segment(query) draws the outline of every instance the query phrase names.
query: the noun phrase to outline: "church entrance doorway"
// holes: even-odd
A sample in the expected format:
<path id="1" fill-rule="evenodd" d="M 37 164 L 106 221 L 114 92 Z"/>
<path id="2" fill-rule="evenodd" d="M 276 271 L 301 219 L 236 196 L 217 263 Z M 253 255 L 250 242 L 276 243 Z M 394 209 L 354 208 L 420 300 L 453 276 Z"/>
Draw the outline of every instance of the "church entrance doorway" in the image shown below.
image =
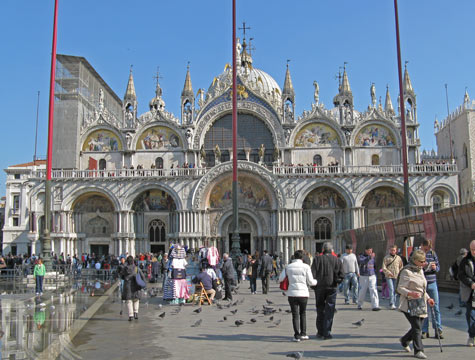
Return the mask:
<path id="1" fill-rule="evenodd" d="M 248 254 L 251 254 L 251 234 L 249 233 L 239 233 L 240 241 L 240 248 L 242 254 L 246 249 Z M 232 233 L 229 233 L 229 248 L 231 252 L 232 246 Z"/>
<path id="2" fill-rule="evenodd" d="M 105 256 L 109 254 L 109 245 L 98 245 L 100 244 L 92 245 L 91 243 L 90 248 L 90 254 L 95 254 L 95 255 L 100 257 L 104 255 Z"/>
<path id="3" fill-rule="evenodd" d="M 161 252 L 165 253 L 165 245 L 151 244 L 151 253 L 156 254 L 160 253 Z"/>

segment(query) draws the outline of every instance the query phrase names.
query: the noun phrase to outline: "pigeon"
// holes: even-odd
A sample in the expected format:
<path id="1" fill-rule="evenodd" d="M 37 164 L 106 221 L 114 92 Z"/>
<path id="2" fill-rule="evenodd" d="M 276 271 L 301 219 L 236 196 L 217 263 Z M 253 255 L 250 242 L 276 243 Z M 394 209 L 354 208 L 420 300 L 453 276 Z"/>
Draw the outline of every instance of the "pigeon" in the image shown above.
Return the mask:
<path id="1" fill-rule="evenodd" d="M 239 304 L 243 304 L 245 299 L 243 298 L 239 300 L 238 299 Z"/>
<path id="2" fill-rule="evenodd" d="M 446 306 L 447 309 L 452 310 L 454 308 L 454 304 L 452 303 L 448 306 Z"/>
<path id="3" fill-rule="evenodd" d="M 301 352 L 295 352 L 287 354 L 286 357 L 288 357 L 296 359 L 302 359 L 304 357 L 304 353 L 303 351 Z"/>
<path id="4" fill-rule="evenodd" d="M 237 313 L 238 309 L 236 309 L 234 310 L 229 311 L 234 315 Z"/>
<path id="5" fill-rule="evenodd" d="M 221 310 L 223 309 L 223 306 L 220 304 L 218 303 L 216 304 L 218 309 Z"/>
<path id="6" fill-rule="evenodd" d="M 236 306 L 238 304 L 238 300 L 234 301 L 231 305 L 232 306 Z"/>
<path id="7" fill-rule="evenodd" d="M 254 318 L 252 318 L 249 320 L 253 323 L 256 323 L 258 321 Z"/>
<path id="8" fill-rule="evenodd" d="M 281 321 L 281 319 L 278 319 L 278 320 L 274 322 L 274 324 L 276 327 L 280 325 Z"/>
<path id="9" fill-rule="evenodd" d="M 174 315 L 175 314 L 176 315 L 180 313 L 181 309 L 181 307 L 180 307 L 176 308 Z"/>
<path id="10" fill-rule="evenodd" d="M 39 305 L 40 307 L 44 307 L 47 305 L 44 303 L 40 303 Z M 86 309 L 87 309 L 87 308 L 86 307 Z"/>
<path id="11" fill-rule="evenodd" d="M 462 310 L 458 310 L 455 314 L 457 316 L 463 315 L 462 314 Z"/>
<path id="12" fill-rule="evenodd" d="M 362 319 L 358 321 L 353 323 L 352 324 L 359 327 L 360 326 L 362 326 L 365 320 L 366 319 Z"/>
<path id="13" fill-rule="evenodd" d="M 280 312 L 282 312 L 282 309 L 280 308 L 277 310 Z"/>
<path id="14" fill-rule="evenodd" d="M 253 310 L 252 313 L 254 314 L 258 314 L 259 312 L 259 310 Z"/>
<path id="15" fill-rule="evenodd" d="M 244 321 L 240 320 L 236 320 L 235 323 L 236 326 L 238 327 L 244 324 Z"/>
<path id="16" fill-rule="evenodd" d="M 85 306 L 82 307 L 83 312 L 87 310 L 87 307 Z M 40 305 L 41 307 L 41 304 Z"/>
<path id="17" fill-rule="evenodd" d="M 266 302 L 268 305 L 272 305 L 273 303 L 273 302 L 267 299 L 266 298 Z"/>
<path id="18" fill-rule="evenodd" d="M 202 311 L 202 307 L 199 307 L 199 308 L 193 311 L 193 312 L 198 314 Z"/>
<path id="19" fill-rule="evenodd" d="M 157 309 L 162 309 L 162 304 L 158 304 L 157 307 Z"/>
<path id="20" fill-rule="evenodd" d="M 193 325 L 190 326 L 193 327 L 199 327 L 201 325 L 202 321 L 202 319 L 197 320 Z"/>
<path id="21" fill-rule="evenodd" d="M 290 314 L 291 312 L 291 310 L 287 310 L 289 309 L 285 310 L 286 313 Z"/>
<path id="22" fill-rule="evenodd" d="M 271 316 L 269 319 L 269 321 L 273 321 L 274 317 L 275 316 Z"/>
<path id="23" fill-rule="evenodd" d="M 223 321 L 226 321 L 227 319 L 227 317 L 225 315 L 223 318 Z"/>
<path id="24" fill-rule="evenodd" d="M 159 313 L 159 317 L 163 319 L 165 317 L 166 313 L 167 312 L 164 312 L 160 314 Z"/>
<path id="25" fill-rule="evenodd" d="M 123 310 L 120 310 L 120 316 L 124 315 L 123 314 Z"/>

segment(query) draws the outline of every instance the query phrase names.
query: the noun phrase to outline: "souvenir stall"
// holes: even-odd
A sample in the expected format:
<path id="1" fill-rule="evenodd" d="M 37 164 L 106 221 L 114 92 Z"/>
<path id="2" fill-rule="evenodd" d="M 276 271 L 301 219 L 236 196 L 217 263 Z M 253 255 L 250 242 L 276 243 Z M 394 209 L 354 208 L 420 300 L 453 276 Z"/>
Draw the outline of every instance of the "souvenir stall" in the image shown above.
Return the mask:
<path id="1" fill-rule="evenodd" d="M 187 263 L 186 258 L 186 250 L 180 245 L 176 244 L 171 247 L 169 254 L 169 260 L 167 266 L 167 276 L 164 287 L 163 295 L 163 299 L 171 304 L 176 304 L 185 303 L 189 296 L 189 289 L 186 277 L 186 267 Z"/>

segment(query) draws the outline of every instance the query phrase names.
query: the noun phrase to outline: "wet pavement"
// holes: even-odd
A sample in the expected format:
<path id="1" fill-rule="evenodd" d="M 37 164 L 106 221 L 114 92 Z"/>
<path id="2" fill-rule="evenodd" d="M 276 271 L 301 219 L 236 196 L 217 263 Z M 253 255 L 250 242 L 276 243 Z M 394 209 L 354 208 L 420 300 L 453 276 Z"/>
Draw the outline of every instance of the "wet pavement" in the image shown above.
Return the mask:
<path id="1" fill-rule="evenodd" d="M 297 343 L 291 342 L 293 331 L 287 298 L 283 296 L 276 283 L 272 283 L 270 294 L 250 295 L 247 282 L 242 283 L 235 298 L 239 303 L 228 308 L 219 309 L 216 305 L 203 305 L 201 312 L 194 312 L 200 307 L 189 304 L 182 306 L 162 304 L 161 298 L 152 292 L 141 301 L 138 320 L 128 321 L 127 309 L 120 300 L 116 284 L 106 281 L 81 281 L 55 291 L 50 291 L 39 299 L 30 292 L 9 293 L 1 292 L 2 359 L 147 359 L 284 359 L 289 352 L 304 351 L 304 358 L 327 359 L 351 358 L 356 359 L 387 359 L 410 358 L 411 354 L 404 353 L 397 340 L 408 330 L 408 324 L 403 315 L 397 311 L 387 309 L 387 300 L 381 300 L 382 312 L 371 312 L 368 302 L 363 310 L 357 310 L 355 305 L 344 305 L 340 293 L 337 302 L 338 312 L 335 316 L 332 340 L 324 341 L 315 339 L 315 301 L 312 293 L 307 310 L 307 327 L 310 340 Z M 457 294 L 441 293 L 442 320 L 444 327 L 443 353 L 441 353 L 436 339 L 424 339 L 425 351 L 429 359 L 474 359 L 475 349 L 465 346 L 467 337 L 464 315 L 458 315 Z M 275 314 L 263 315 L 262 310 L 264 305 L 276 309 Z M 351 324 L 364 318 L 363 326 L 359 327 Z M 237 326 L 235 320 L 242 320 L 244 324 Z M 455 304 L 453 309 L 445 308 L 450 304 Z"/>

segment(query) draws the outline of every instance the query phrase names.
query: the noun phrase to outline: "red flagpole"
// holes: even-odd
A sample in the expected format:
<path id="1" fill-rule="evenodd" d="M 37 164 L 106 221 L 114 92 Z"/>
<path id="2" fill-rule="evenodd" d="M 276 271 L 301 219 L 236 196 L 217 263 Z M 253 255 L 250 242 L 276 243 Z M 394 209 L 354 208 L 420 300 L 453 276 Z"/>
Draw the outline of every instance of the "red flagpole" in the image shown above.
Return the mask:
<path id="1" fill-rule="evenodd" d="M 52 47 L 51 66 L 50 83 L 49 106 L 48 129 L 47 161 L 47 168 L 46 179 L 51 181 L 52 167 L 52 154 L 53 134 L 54 112 L 54 103 L 55 81 L 56 58 L 57 36 L 57 26 L 58 4 L 58 0 L 55 0 L 54 16 L 53 35 Z"/>

